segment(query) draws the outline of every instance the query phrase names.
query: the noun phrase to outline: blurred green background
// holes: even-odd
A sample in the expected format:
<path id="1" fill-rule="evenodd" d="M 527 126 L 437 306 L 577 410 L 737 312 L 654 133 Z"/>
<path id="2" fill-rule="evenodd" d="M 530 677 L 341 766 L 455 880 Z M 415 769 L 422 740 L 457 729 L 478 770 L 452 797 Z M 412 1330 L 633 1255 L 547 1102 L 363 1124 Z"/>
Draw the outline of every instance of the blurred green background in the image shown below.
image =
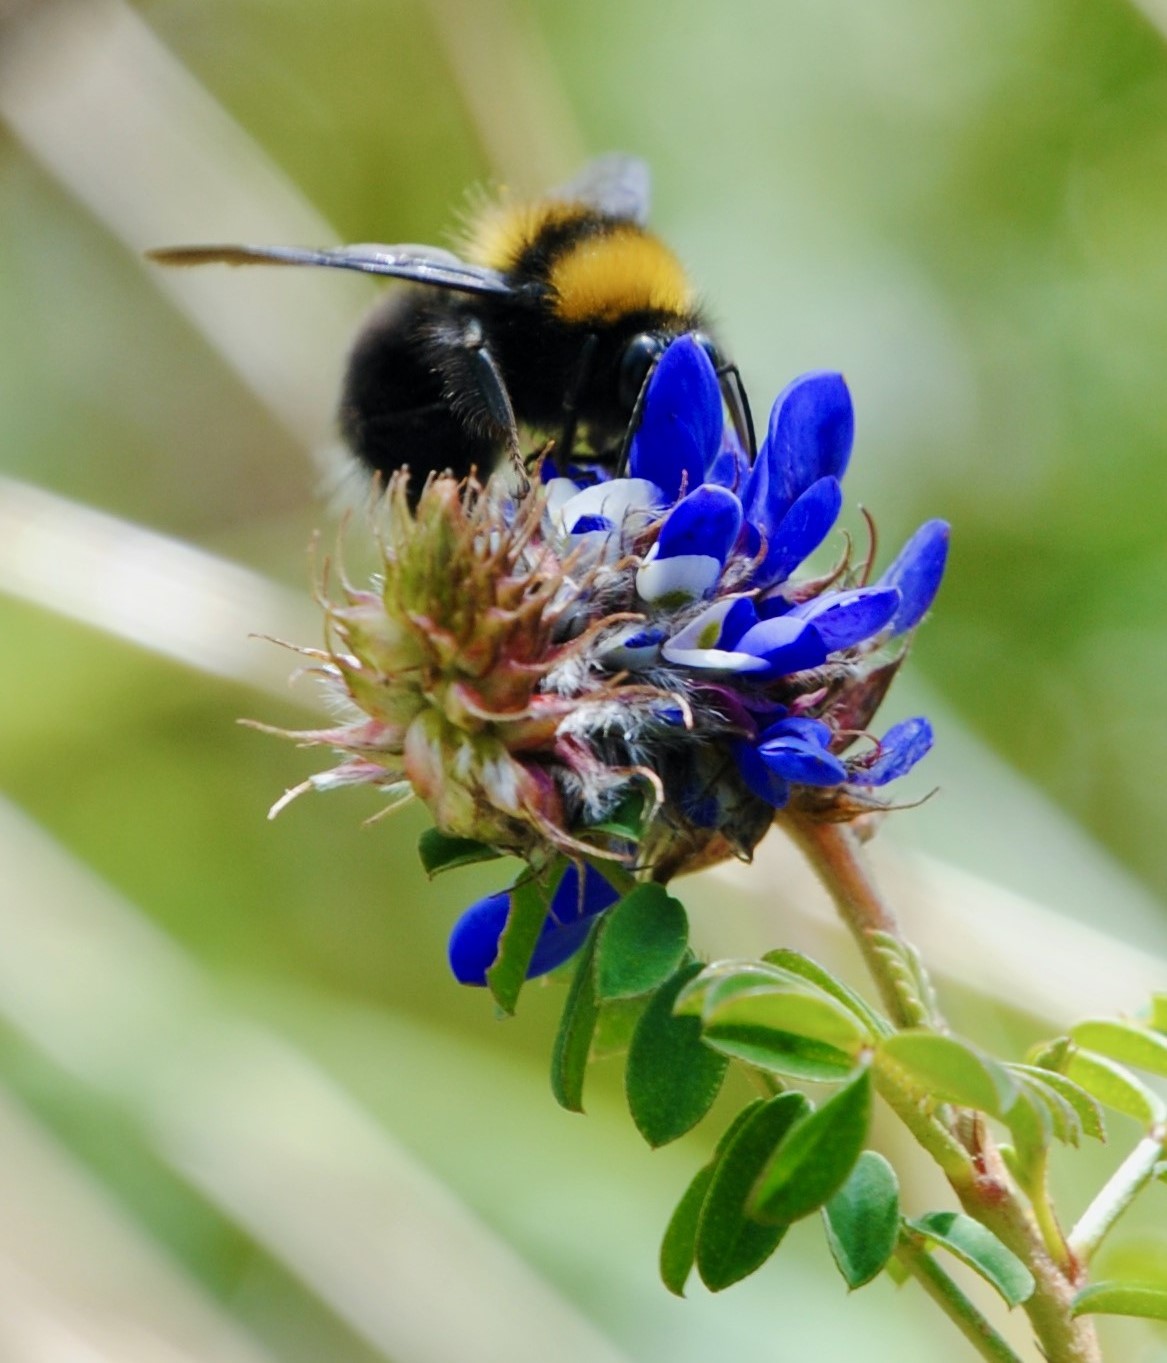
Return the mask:
<path id="1" fill-rule="evenodd" d="M 248 631 L 318 639 L 306 547 L 338 521 L 331 409 L 348 336 L 376 291 L 359 279 L 217 272 L 166 278 L 140 258 L 143 247 L 182 240 L 447 241 L 470 185 L 500 183 L 534 193 L 609 147 L 642 153 L 655 169 L 654 224 L 688 262 L 760 411 L 797 371 L 841 367 L 855 394 L 859 435 L 848 495 L 877 516 L 885 554 L 926 515 L 954 522 L 951 575 L 892 706 L 935 713 L 940 743 L 914 793 L 942 792 L 888 832 L 1020 896 L 1015 923 L 1057 1006 L 1027 1005 L 986 969 L 949 972 L 958 1024 L 1012 1053 L 1092 1003 L 1095 984 L 1137 1008 L 1135 984 L 1167 955 L 1167 725 L 1167 5 L 1106 0 L 833 0 L 707 4 L 658 0 L 332 0 L 8 0 L 0 10 L 0 1170 L 0 1357 L 425 1362 L 456 1357 L 667 1360 L 841 1358 L 924 1360 L 962 1348 L 929 1304 L 881 1283 L 847 1302 L 813 1226 L 800 1227 L 774 1263 L 725 1297 L 674 1302 L 653 1276 L 658 1233 L 710 1134 L 650 1156 L 620 1112 L 618 1067 L 600 1070 L 586 1121 L 555 1110 L 544 1073 L 560 988 L 532 989 L 516 1022 L 497 1024 L 487 1000 L 447 979 L 443 940 L 458 906 L 499 883 L 497 868 L 425 885 L 412 848 L 424 820 L 413 810 L 365 830 L 367 795 L 310 796 L 269 825 L 267 805 L 316 766 L 316 757 L 234 725 L 241 714 L 294 725 L 312 721 L 312 684 L 283 689 L 294 662 Z M 747 874 L 692 888 L 709 951 L 836 944 L 804 922 L 767 919 Z M 1119 1124 L 1112 1154 L 1085 1153 L 1059 1170 L 1071 1215 L 1130 1138 Z M 1167 1360 L 1162 1331 L 1112 1331 L 1116 1359 Z M 1154 1267 L 1138 1237 L 1164 1215 L 1161 1188 L 1121 1251 Z"/>

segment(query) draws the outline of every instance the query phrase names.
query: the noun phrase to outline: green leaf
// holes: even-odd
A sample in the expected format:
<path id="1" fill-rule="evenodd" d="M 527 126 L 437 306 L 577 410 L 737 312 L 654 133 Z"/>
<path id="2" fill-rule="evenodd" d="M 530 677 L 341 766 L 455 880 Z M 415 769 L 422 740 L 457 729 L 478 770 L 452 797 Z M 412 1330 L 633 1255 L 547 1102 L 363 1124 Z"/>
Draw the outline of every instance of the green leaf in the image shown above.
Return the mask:
<path id="1" fill-rule="evenodd" d="M 968 1043 L 951 1036 L 920 1030 L 908 1030 L 896 1034 L 881 1042 L 880 1051 L 902 1071 L 912 1083 L 937 1100 L 1003 1117 L 1016 1099 L 1017 1088 L 1004 1065 L 985 1055 Z"/>
<path id="2" fill-rule="evenodd" d="M 1167 1076 L 1167 1039 L 1134 1023 L 1109 1019 L 1087 1019 L 1075 1025 L 1070 1032 L 1072 1040 L 1080 1047 L 1100 1054 L 1112 1060 L 1161 1076 Z"/>
<path id="3" fill-rule="evenodd" d="M 827 1082 L 842 1082 L 854 1072 L 860 1053 L 869 1040 L 854 1015 L 824 995 L 761 987 L 737 993 L 725 1001 L 707 1005 L 704 1019 L 705 1037 L 710 1046 L 753 1065 L 788 1076 Z"/>
<path id="4" fill-rule="evenodd" d="M 1162 1100 L 1137 1078 L 1116 1062 L 1084 1050 L 1077 1050 L 1072 1052 L 1064 1062 L 1064 1071 L 1067 1076 L 1105 1106 L 1132 1117 L 1146 1127 L 1163 1119 L 1165 1110 Z"/>
<path id="5" fill-rule="evenodd" d="M 625 1083 L 628 1102 L 635 1124 L 649 1144 L 655 1147 L 668 1143 L 686 1132 L 705 1115 L 718 1093 L 729 1061 L 703 1043 L 700 1021 L 695 1017 L 674 1015 L 673 1006 L 682 988 L 701 971 L 700 963 L 690 961 L 653 994 L 634 1031 L 628 1055 Z"/>
<path id="6" fill-rule="evenodd" d="M 1054 1089 L 1031 1076 L 1019 1073 L 1013 1066 L 1009 1068 L 1019 1084 L 1022 1096 L 1039 1105 L 1043 1111 L 1048 1124 L 1047 1141 L 1051 1137 L 1063 1143 L 1078 1147 L 1083 1133 L 1082 1124 L 1074 1107 Z M 1017 1133 L 1017 1123 L 1012 1109 L 1009 1118 L 1011 1128 Z"/>
<path id="7" fill-rule="evenodd" d="M 900 1219 L 898 1182 L 893 1168 L 883 1156 L 872 1150 L 863 1150 L 842 1188 L 824 1205 L 823 1216 L 828 1245 L 837 1267 L 850 1288 L 854 1290 L 873 1280 L 887 1264 L 896 1246 Z"/>
<path id="8" fill-rule="evenodd" d="M 586 1069 L 598 1018 L 594 984 L 595 949 L 597 932 L 593 926 L 578 962 L 561 1017 L 552 1053 L 551 1086 L 556 1100 L 568 1111 L 583 1112 L 582 1099 Z"/>
<path id="9" fill-rule="evenodd" d="M 818 1209 L 838 1191 L 852 1170 L 863 1147 L 870 1118 L 872 1087 L 870 1072 L 866 1068 L 821 1107 L 797 1123 L 787 1135 L 755 1186 L 749 1210 L 757 1219 L 778 1223 L 792 1222 Z"/>
<path id="10" fill-rule="evenodd" d="M 1008 1112 L 1007 1121 L 1015 1142 L 1015 1159 L 1014 1175 L 1028 1192 L 1032 1192 L 1041 1176 L 1046 1161 L 1045 1156 L 1053 1136 L 1054 1124 L 1050 1108 L 1035 1091 L 1022 1081 L 1018 1081 L 1016 1097 Z"/>
<path id="11" fill-rule="evenodd" d="M 685 987 L 678 999 L 676 1012 L 701 1017 L 709 1010 L 726 1002 L 737 994 L 765 986 L 805 992 L 803 981 L 797 976 L 778 967 L 754 960 L 725 960 L 706 965 L 698 976 Z"/>
<path id="12" fill-rule="evenodd" d="M 715 1165 L 711 1162 L 699 1170 L 691 1181 L 674 1210 L 662 1240 L 659 1259 L 660 1274 L 665 1287 L 676 1296 L 684 1297 L 684 1289 L 694 1263 L 698 1222 L 709 1186 L 712 1181 Z"/>
<path id="13" fill-rule="evenodd" d="M 893 1029 L 890 1023 L 864 999 L 813 959 L 789 948 L 779 948 L 766 953 L 763 960 L 807 981 L 842 1004 L 856 1016 L 870 1033 L 877 1036 L 890 1034 Z"/>
<path id="14" fill-rule="evenodd" d="M 703 1282 L 712 1291 L 720 1291 L 752 1273 L 770 1257 L 787 1229 L 786 1225 L 763 1224 L 747 1215 L 746 1202 L 760 1172 L 792 1126 L 810 1110 L 809 1102 L 800 1094 L 788 1091 L 757 1105 L 718 1158 L 699 1218 L 695 1253 L 697 1268 Z"/>
<path id="15" fill-rule="evenodd" d="M 601 1005 L 591 1047 L 591 1059 L 595 1060 L 627 1052 L 636 1026 L 649 1000 L 646 995 L 637 998 L 612 1000 Z"/>
<path id="16" fill-rule="evenodd" d="M 1008 1067 L 1021 1077 L 1056 1095 L 1073 1109 L 1085 1135 L 1104 1142 L 1106 1133 L 1101 1109 L 1096 1099 L 1078 1084 L 1059 1072 L 1031 1065 L 1015 1064 Z"/>
<path id="17" fill-rule="evenodd" d="M 521 877 L 511 891 L 511 905 L 500 941 L 498 955 L 486 974 L 487 983 L 498 1006 L 507 1015 L 513 1014 L 541 929 L 546 918 L 553 886 L 545 890 L 532 875 Z"/>
<path id="18" fill-rule="evenodd" d="M 1156 993 L 1152 995 L 1150 1006 L 1148 1025 L 1155 1030 L 1162 1033 L 1167 1033 L 1167 993 Z"/>
<path id="19" fill-rule="evenodd" d="M 662 1241 L 660 1256 L 660 1273 L 665 1286 L 676 1295 L 683 1296 L 686 1283 L 694 1262 L 698 1223 L 702 1207 L 719 1158 L 741 1128 L 765 1101 L 759 1098 L 741 1110 L 720 1137 L 712 1157 L 693 1178 L 676 1206 Z"/>
<path id="20" fill-rule="evenodd" d="M 498 859 L 501 854 L 487 845 L 471 839 L 448 836 L 432 826 L 421 834 L 418 841 L 418 852 L 425 873 L 431 878 L 445 871 L 485 861 Z"/>
<path id="21" fill-rule="evenodd" d="M 1023 1262 L 981 1223 L 961 1212 L 937 1211 L 906 1222 L 908 1227 L 946 1249 L 991 1284 L 1011 1308 L 1027 1301 L 1035 1286 L 1033 1276 Z"/>
<path id="22" fill-rule="evenodd" d="M 688 922 L 683 905 L 658 884 L 644 884 L 636 887 L 605 913 L 597 946 L 596 965 L 596 991 L 600 1001 L 634 997 L 650 992 L 672 976 L 685 954 L 688 935 Z"/>
<path id="23" fill-rule="evenodd" d="M 1075 1297 L 1072 1308 L 1073 1314 L 1106 1314 L 1167 1320 L 1167 1286 L 1114 1282 L 1100 1282 L 1084 1288 Z"/>

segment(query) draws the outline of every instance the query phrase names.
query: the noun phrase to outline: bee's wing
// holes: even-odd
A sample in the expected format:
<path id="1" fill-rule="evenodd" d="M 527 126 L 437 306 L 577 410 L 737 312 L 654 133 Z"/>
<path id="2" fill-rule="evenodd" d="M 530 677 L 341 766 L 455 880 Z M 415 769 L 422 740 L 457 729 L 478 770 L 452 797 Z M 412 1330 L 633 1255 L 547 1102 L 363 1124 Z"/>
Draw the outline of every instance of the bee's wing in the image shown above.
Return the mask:
<path id="1" fill-rule="evenodd" d="M 502 272 L 466 262 L 440 248 L 410 245 L 362 244 L 332 248 L 313 248 L 243 245 L 209 245 L 156 248 L 145 253 L 152 259 L 167 265 L 185 266 L 218 263 L 233 265 L 318 266 L 345 269 L 396 278 L 444 289 L 473 294 L 507 296 L 518 302 L 536 302 L 532 291 L 512 285 Z"/>
<path id="2" fill-rule="evenodd" d="M 605 214 L 644 226 L 648 218 L 651 194 L 651 174 L 646 162 L 629 154 L 614 152 L 599 156 L 583 167 L 581 171 L 568 182 L 558 187 L 548 197 L 557 200 L 583 203 Z"/>

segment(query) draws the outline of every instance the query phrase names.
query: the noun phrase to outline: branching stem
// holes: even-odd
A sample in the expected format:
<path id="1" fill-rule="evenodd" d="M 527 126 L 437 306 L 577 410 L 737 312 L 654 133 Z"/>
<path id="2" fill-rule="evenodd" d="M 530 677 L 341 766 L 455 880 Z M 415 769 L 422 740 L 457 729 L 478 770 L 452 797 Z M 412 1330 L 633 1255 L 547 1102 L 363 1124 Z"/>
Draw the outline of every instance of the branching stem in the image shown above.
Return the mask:
<path id="1" fill-rule="evenodd" d="M 1047 1363 L 1102 1363 L 1096 1332 L 1089 1316 L 1073 1317 L 1072 1305 L 1077 1285 L 1068 1271 L 1051 1257 L 1032 1207 L 1009 1176 L 997 1146 L 981 1121 L 976 1124 L 976 1145 L 961 1141 L 957 1127 L 943 1124 L 944 1139 L 936 1131 L 938 1118 L 925 1116 L 895 1093 L 894 1075 L 886 1074 L 878 1088 L 944 1171 L 966 1212 L 994 1232 L 1031 1270 L 1036 1288 L 1024 1306 Z M 819 822 L 787 809 L 780 820 L 807 857 L 861 951 L 889 1015 L 899 1028 L 921 1026 L 920 982 L 930 992 L 921 968 L 918 981 L 909 980 L 887 948 L 888 942 L 900 947 L 899 960 L 918 963 L 916 953 L 901 933 L 896 917 L 874 882 L 855 832 L 845 825 Z M 930 1025 L 943 1028 L 943 1020 L 926 999 Z M 1117 1215 L 1130 1199 L 1121 1192 Z"/>
<path id="2" fill-rule="evenodd" d="M 1139 1193 L 1154 1176 L 1156 1168 L 1167 1150 L 1167 1125 L 1161 1124 L 1153 1128 L 1136 1146 L 1088 1206 L 1070 1233 L 1068 1240 L 1070 1250 L 1082 1264 L 1087 1264 L 1113 1226 Z"/>

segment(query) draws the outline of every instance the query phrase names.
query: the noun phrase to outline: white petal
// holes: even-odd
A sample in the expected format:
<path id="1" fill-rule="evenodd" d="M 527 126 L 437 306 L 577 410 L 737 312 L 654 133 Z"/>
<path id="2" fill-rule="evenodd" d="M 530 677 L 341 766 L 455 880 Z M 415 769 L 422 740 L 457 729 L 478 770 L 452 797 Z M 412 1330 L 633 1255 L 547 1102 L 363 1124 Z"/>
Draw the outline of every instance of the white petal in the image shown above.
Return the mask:
<path id="1" fill-rule="evenodd" d="M 647 602 L 655 602 L 664 597 L 678 596 L 693 600 L 701 598 L 715 586 L 721 574 L 722 565 L 715 557 L 700 555 L 679 555 L 663 559 L 657 558 L 654 551 L 637 572 L 636 584 L 638 595 Z"/>

